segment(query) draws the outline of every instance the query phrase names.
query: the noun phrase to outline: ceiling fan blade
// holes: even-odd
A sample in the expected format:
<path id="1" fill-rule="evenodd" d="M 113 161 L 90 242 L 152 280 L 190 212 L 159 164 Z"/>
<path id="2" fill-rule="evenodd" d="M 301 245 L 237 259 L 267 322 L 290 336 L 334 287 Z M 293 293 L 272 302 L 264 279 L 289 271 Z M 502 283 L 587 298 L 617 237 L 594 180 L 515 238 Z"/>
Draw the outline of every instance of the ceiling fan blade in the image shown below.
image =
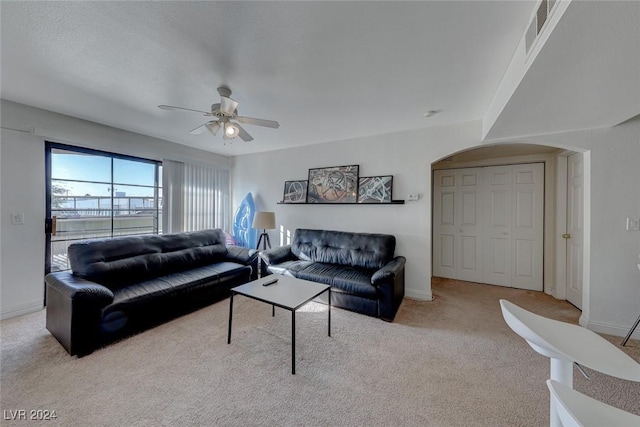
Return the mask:
<path id="1" fill-rule="evenodd" d="M 238 102 L 230 98 L 223 96 L 221 98 L 220 106 L 220 110 L 224 113 L 229 115 L 233 115 L 238 105 Z"/>
<path id="2" fill-rule="evenodd" d="M 158 105 L 158 108 L 166 110 L 183 110 L 196 112 L 201 113 L 207 115 L 211 115 L 211 112 L 209 112 L 198 110 L 180 107 L 165 105 Z"/>
<path id="3" fill-rule="evenodd" d="M 201 134 L 203 133 L 205 129 L 209 129 L 215 136 L 215 132 L 212 131 L 212 127 L 216 124 L 217 128 L 215 129 L 216 133 L 218 128 L 219 130 L 219 125 L 217 125 L 218 121 L 210 121 L 206 123 L 195 128 L 188 132 L 191 134 Z"/>
<path id="4" fill-rule="evenodd" d="M 254 138 L 243 128 L 240 125 L 236 124 L 239 130 L 238 136 L 244 141 L 247 142 L 254 140 Z"/>
<path id="5" fill-rule="evenodd" d="M 261 119 L 253 118 L 249 117 L 237 116 L 235 119 L 242 123 L 261 126 L 273 128 L 278 129 L 280 124 L 276 121 Z"/>
<path id="6" fill-rule="evenodd" d="M 204 131 L 205 127 L 208 123 L 205 123 L 189 131 L 190 134 L 200 134 Z"/>
<path id="7" fill-rule="evenodd" d="M 211 121 L 204 125 L 214 136 L 215 136 L 220 128 L 221 128 L 221 125 L 219 121 Z"/>

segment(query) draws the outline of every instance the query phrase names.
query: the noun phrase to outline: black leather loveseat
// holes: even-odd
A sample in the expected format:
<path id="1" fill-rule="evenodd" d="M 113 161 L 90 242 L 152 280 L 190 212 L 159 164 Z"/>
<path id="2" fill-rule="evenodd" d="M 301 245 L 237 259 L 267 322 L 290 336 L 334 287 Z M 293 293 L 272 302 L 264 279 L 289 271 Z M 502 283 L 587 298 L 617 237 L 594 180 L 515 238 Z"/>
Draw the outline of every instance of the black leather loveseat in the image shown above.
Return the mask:
<path id="1" fill-rule="evenodd" d="M 396 241 L 393 235 L 304 229 L 296 229 L 291 244 L 262 251 L 260 255 L 269 273 L 286 275 L 302 279 L 331 285 L 332 305 L 390 321 L 394 318 L 404 295 L 404 270 L 406 258 L 402 256 L 394 257 Z"/>
<path id="2" fill-rule="evenodd" d="M 228 296 L 232 287 L 245 283 L 257 277 L 257 252 L 246 248 L 226 246 L 224 233 L 218 229 L 163 235 L 134 236 L 77 242 L 69 246 L 68 255 L 72 271 L 51 273 L 46 276 L 46 327 L 71 355 L 81 356 L 90 353 L 98 346 L 130 333 Z"/>

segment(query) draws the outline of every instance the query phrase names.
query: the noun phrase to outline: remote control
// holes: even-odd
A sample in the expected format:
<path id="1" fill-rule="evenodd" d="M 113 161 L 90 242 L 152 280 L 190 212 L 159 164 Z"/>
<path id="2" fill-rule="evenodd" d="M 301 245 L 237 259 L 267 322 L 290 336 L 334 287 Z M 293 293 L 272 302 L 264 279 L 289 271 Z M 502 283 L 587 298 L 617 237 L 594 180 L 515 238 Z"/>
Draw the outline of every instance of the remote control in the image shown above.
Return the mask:
<path id="1" fill-rule="evenodd" d="M 268 286 L 274 284 L 278 282 L 278 278 L 274 279 L 270 281 L 263 283 L 262 286 Z"/>

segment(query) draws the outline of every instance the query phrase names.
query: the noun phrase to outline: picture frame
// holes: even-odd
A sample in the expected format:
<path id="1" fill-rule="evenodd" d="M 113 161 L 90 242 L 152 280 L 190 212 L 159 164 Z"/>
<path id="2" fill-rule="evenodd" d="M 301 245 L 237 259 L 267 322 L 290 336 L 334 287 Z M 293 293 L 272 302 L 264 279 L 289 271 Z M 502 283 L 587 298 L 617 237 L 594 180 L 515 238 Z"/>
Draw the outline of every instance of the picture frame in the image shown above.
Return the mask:
<path id="1" fill-rule="evenodd" d="M 392 203 L 393 175 L 384 175 L 380 176 L 360 177 L 358 183 L 358 203 Z"/>
<path id="2" fill-rule="evenodd" d="M 329 203 L 333 204 L 348 203 L 357 203 L 359 165 L 348 165 L 346 166 L 339 166 L 309 169 L 307 199 L 307 203 Z"/>
<path id="3" fill-rule="evenodd" d="M 284 188 L 283 203 L 287 204 L 306 203 L 307 199 L 308 180 L 292 180 L 290 181 L 285 181 Z"/>

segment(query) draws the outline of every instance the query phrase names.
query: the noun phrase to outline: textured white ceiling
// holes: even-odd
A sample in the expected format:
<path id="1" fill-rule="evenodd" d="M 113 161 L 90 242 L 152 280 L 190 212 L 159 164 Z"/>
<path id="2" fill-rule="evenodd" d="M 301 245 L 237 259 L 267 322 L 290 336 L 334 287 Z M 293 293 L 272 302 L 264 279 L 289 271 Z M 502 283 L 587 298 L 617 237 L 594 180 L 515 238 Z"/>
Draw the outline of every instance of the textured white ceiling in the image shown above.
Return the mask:
<path id="1" fill-rule="evenodd" d="M 1 94 L 2 98 L 224 154 L 233 155 L 481 119 L 529 20 L 535 1 L 361 2 L 1 2 Z M 220 135 L 190 135 L 188 131 L 208 120 L 195 113 L 158 110 L 157 104 L 169 104 L 206 111 L 218 99 L 217 86 L 229 85 L 242 115 L 277 120 L 282 124 L 279 130 L 246 126 L 256 141 L 224 145 Z M 438 115 L 425 120 L 426 110 L 442 110 Z"/>

